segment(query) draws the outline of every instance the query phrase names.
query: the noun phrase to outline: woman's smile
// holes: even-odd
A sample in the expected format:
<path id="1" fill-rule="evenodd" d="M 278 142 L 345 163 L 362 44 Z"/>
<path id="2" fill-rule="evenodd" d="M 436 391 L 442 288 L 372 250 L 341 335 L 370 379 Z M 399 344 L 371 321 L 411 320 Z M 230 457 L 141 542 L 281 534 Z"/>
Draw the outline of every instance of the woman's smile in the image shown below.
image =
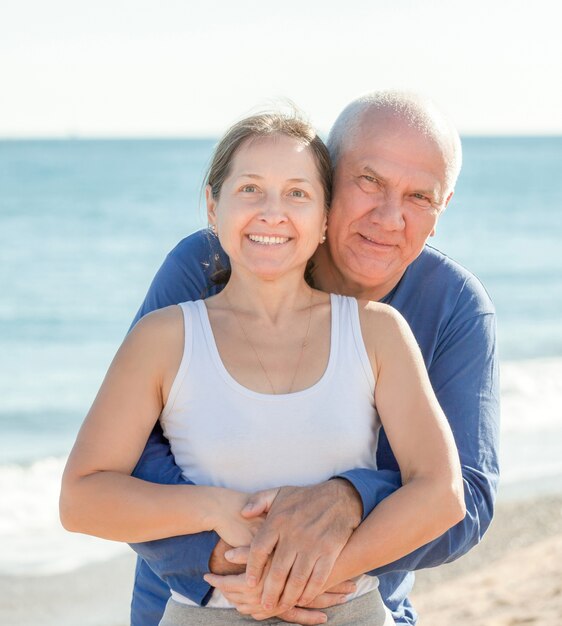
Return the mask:
<path id="1" fill-rule="evenodd" d="M 290 241 L 291 238 L 282 236 L 270 235 L 266 235 L 250 234 L 248 236 L 249 240 L 255 243 L 262 245 L 280 245 L 285 244 Z"/>

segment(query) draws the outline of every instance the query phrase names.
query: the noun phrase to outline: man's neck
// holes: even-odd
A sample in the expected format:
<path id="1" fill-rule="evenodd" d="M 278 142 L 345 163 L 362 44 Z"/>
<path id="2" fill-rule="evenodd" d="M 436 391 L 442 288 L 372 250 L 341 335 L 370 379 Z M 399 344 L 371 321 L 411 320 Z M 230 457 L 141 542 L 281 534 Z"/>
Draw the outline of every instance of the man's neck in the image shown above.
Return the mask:
<path id="1" fill-rule="evenodd" d="M 313 258 L 315 268 L 313 276 L 316 288 L 328 293 L 333 293 L 341 295 L 350 296 L 359 299 L 375 301 L 380 301 L 397 285 L 400 280 L 401 276 L 392 282 L 376 285 L 365 285 L 349 277 L 343 275 L 335 265 L 332 259 L 327 246 L 321 246 L 316 252 Z"/>

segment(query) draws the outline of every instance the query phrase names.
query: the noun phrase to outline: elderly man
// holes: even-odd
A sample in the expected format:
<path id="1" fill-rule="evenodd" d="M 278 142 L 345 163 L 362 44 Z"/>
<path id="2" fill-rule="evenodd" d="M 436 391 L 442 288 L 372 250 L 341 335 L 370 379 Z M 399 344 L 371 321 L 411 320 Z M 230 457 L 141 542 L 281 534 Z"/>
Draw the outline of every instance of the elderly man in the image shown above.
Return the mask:
<path id="1" fill-rule="evenodd" d="M 407 598 L 413 584 L 413 570 L 442 564 L 460 557 L 479 541 L 491 521 L 498 476 L 497 458 L 499 399 L 494 309 L 482 285 L 472 274 L 425 242 L 433 235 L 439 218 L 452 197 L 461 162 L 460 137 L 434 105 L 408 94 L 385 92 L 367 95 L 351 103 L 339 116 L 327 140 L 334 166 L 334 191 L 328 226 L 328 245 L 321 246 L 313 258 L 315 286 L 326 291 L 384 302 L 398 309 L 408 321 L 419 344 L 437 396 L 455 435 L 463 471 L 467 514 L 464 520 L 434 541 L 397 561 L 371 572 L 379 577 L 381 594 L 397 624 L 416 624 L 416 615 Z M 245 513 L 250 516 L 267 510 L 267 517 L 248 554 L 228 553 L 230 560 L 248 565 L 235 565 L 224 557 L 227 547 L 214 532 L 133 545 L 139 555 L 132 608 L 132 624 L 142 626 L 158 623 L 171 587 L 203 605 L 213 590 L 202 576 L 209 571 L 227 576 L 206 578 L 222 589 L 250 595 L 275 546 L 274 559 L 265 581 L 263 604 L 247 611 L 259 616 L 278 614 L 282 620 L 302 624 L 319 624 L 326 618 L 316 609 L 334 604 L 344 588 L 321 593 L 334 561 L 362 518 L 402 483 L 396 462 L 383 432 L 377 452 L 377 470 L 357 468 L 318 486 L 282 489 L 272 503 L 266 494 L 256 494 Z M 228 262 L 215 239 L 200 231 L 183 240 L 168 256 L 150 288 L 136 319 L 152 310 L 217 292 L 210 278 L 214 259 Z M 133 475 L 155 483 L 185 483 L 157 426 Z M 383 545 L 386 537 L 373 537 L 373 542 Z M 275 604 L 283 591 L 283 606 Z M 310 608 L 287 608 L 299 603 Z"/>

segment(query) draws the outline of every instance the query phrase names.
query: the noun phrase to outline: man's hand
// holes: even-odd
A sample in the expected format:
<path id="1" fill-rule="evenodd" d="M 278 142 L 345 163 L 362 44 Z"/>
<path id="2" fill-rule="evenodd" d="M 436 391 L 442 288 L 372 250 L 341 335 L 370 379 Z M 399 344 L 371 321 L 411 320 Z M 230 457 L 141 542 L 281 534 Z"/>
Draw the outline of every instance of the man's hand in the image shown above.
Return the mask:
<path id="1" fill-rule="evenodd" d="M 274 497 L 271 491 L 260 492 L 251 497 L 242 512 L 244 517 L 255 517 L 267 513 L 265 521 L 252 540 L 246 570 L 246 580 L 249 587 L 256 587 L 264 575 L 261 603 L 264 611 L 270 612 L 280 604 L 286 607 L 307 606 L 321 593 L 336 560 L 352 533 L 361 521 L 362 505 L 360 498 L 354 487 L 345 479 L 334 479 L 311 487 L 283 487 Z M 273 553 L 268 571 L 264 574 L 266 564 Z"/>
<path id="2" fill-rule="evenodd" d="M 317 609 L 325 608 L 341 604 L 347 600 L 347 594 L 353 593 L 356 589 L 356 585 L 351 581 L 347 581 L 336 586 L 319 595 L 307 608 L 280 606 L 275 610 L 266 612 L 261 605 L 262 584 L 252 588 L 248 586 L 244 575 L 219 576 L 213 575 L 205 575 L 205 580 L 214 587 L 220 590 L 225 597 L 232 603 L 241 614 L 250 615 L 257 620 L 263 620 L 275 616 L 287 622 L 309 626 L 326 623 L 326 615 Z"/>
<path id="3" fill-rule="evenodd" d="M 225 553 L 233 548 L 222 539 L 219 539 L 219 541 L 211 554 L 209 561 L 209 569 L 212 574 L 223 575 L 230 575 L 243 574 L 246 568 L 245 564 L 237 564 L 225 558 Z"/>

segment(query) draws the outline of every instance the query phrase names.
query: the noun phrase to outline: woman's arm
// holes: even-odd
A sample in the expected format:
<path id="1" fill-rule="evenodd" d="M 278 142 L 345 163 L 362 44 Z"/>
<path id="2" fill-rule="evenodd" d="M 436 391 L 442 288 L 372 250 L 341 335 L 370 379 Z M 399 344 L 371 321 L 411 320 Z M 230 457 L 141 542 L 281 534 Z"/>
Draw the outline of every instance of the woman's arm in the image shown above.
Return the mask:
<path id="1" fill-rule="evenodd" d="M 138 542 L 215 529 L 232 546 L 232 539 L 240 545 L 251 536 L 252 527 L 238 513 L 246 502 L 245 494 L 224 489 L 189 485 L 157 485 L 130 476 L 164 404 L 182 358 L 183 315 L 179 307 L 170 307 L 144 317 L 127 336 L 112 363 L 104 381 L 78 435 L 63 476 L 60 504 L 61 521 L 67 530 L 84 533 L 119 541 Z"/>
<path id="2" fill-rule="evenodd" d="M 363 306 L 361 313 L 362 330 L 376 376 L 375 403 L 393 451 L 399 465 L 403 486 L 380 503 L 355 531 L 339 558 L 327 584 L 331 585 L 391 562 L 436 538 L 463 519 L 465 511 L 462 477 L 458 453 L 451 430 L 432 389 L 422 357 L 411 330 L 403 318 L 394 309 L 375 303 L 369 303 Z"/>

